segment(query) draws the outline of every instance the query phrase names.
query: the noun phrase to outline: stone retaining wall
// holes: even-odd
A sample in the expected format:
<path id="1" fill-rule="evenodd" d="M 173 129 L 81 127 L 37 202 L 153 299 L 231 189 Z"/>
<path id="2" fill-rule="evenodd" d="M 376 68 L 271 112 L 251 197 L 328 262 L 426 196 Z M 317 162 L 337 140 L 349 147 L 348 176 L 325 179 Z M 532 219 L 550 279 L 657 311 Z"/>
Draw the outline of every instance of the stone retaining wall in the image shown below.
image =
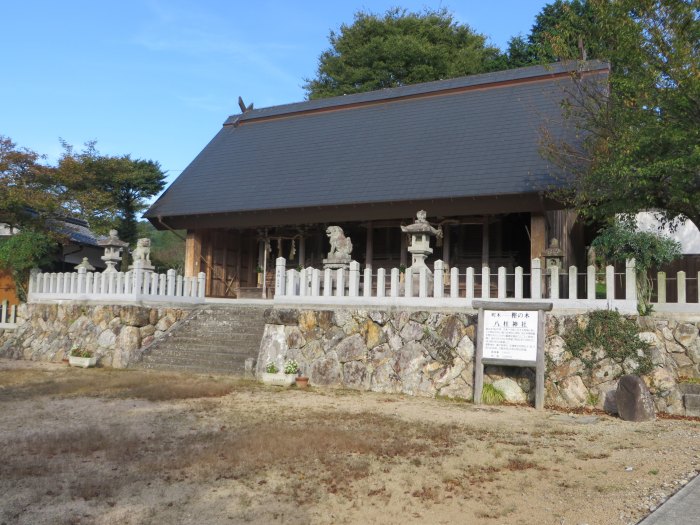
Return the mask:
<path id="1" fill-rule="evenodd" d="M 312 385 L 409 394 L 409 395 L 472 398 L 476 325 L 476 314 L 426 311 L 378 311 L 355 309 L 272 309 L 266 312 L 266 324 L 257 364 L 259 374 L 270 360 L 280 366 L 285 360 L 295 359 Z M 546 404 L 569 408 L 589 406 L 614 410 L 608 393 L 615 390 L 620 375 L 635 372 L 638 365 L 633 358 L 619 364 L 599 349 L 594 349 L 594 366 L 589 369 L 566 348 L 564 337 L 574 324 L 586 325 L 586 315 L 566 316 L 548 314 L 545 350 L 547 359 Z M 677 414 L 684 414 L 682 395 L 678 387 L 678 377 L 699 377 L 700 351 L 700 318 L 681 320 L 645 316 L 636 320 L 640 328 L 641 339 L 649 343 L 653 369 L 643 377 L 653 394 L 657 410 Z M 534 371 L 526 368 L 504 367 L 486 367 L 485 383 L 492 383 L 506 394 L 507 399 L 516 402 L 534 401 Z"/>
<path id="2" fill-rule="evenodd" d="M 98 365 L 124 368 L 138 360 L 144 348 L 165 334 L 172 325 L 189 315 L 191 308 L 175 308 L 117 305 L 55 304 L 23 304 L 18 308 L 17 317 L 18 327 L 14 330 L 0 330 L 0 357 L 44 361 L 60 361 L 67 356 L 73 346 L 92 351 L 99 357 Z"/>

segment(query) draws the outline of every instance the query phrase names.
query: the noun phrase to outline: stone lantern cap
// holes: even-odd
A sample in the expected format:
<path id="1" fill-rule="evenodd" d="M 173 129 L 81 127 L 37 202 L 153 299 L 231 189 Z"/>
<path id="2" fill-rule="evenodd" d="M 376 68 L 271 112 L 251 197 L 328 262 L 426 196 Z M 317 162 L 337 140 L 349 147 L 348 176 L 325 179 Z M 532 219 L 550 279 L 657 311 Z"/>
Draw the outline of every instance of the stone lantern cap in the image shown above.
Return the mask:
<path id="1" fill-rule="evenodd" d="M 431 226 L 426 219 L 427 214 L 425 210 L 421 210 L 417 212 L 417 218 L 414 223 L 407 226 L 401 226 L 402 232 L 412 234 L 427 233 L 431 235 L 441 237 L 442 235 L 442 231 Z"/>
<path id="2" fill-rule="evenodd" d="M 544 250 L 544 257 L 563 257 L 563 251 L 560 247 L 559 242 L 557 238 L 552 238 L 550 242 L 550 247 Z"/>
<path id="3" fill-rule="evenodd" d="M 97 244 L 102 247 L 106 247 L 125 248 L 129 246 L 128 243 L 119 239 L 117 231 L 113 229 L 109 231 L 109 236 L 106 238 L 98 240 Z"/>

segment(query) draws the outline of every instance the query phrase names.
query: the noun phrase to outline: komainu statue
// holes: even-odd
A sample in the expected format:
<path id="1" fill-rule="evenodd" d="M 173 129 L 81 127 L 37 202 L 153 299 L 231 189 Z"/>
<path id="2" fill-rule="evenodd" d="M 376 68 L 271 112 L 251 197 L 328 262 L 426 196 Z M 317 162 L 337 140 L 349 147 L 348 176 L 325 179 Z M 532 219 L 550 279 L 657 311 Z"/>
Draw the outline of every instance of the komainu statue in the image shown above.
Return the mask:
<path id="1" fill-rule="evenodd" d="M 330 226 L 325 230 L 330 242 L 330 250 L 328 254 L 328 259 L 334 259 L 332 258 L 342 259 L 349 258 L 351 254 L 353 246 L 350 237 L 346 237 L 342 229 L 338 226 Z"/>

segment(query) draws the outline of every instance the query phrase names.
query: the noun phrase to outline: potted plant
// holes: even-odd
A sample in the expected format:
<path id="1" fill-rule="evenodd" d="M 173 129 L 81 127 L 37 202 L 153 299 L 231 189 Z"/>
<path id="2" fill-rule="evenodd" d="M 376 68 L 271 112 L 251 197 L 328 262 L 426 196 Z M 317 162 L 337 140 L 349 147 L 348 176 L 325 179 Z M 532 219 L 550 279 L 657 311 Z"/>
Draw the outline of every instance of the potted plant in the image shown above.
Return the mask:
<path id="1" fill-rule="evenodd" d="M 290 386 L 294 383 L 295 375 L 289 375 L 279 370 L 279 369 L 273 362 L 268 362 L 262 376 L 262 382 L 265 384 L 279 386 Z"/>
<path id="2" fill-rule="evenodd" d="M 79 367 L 86 368 L 96 366 L 97 358 L 92 351 L 80 349 L 78 346 L 74 346 L 71 350 L 69 356 L 69 365 Z"/>

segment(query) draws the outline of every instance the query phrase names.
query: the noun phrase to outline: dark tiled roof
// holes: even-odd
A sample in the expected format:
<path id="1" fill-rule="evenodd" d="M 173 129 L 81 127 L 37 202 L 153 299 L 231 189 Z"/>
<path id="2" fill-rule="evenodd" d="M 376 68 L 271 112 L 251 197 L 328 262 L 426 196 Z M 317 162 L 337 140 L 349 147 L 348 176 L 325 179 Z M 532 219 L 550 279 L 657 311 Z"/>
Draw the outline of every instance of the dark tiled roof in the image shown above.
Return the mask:
<path id="1" fill-rule="evenodd" d="M 563 127 L 560 103 L 571 80 L 567 73 L 578 66 L 554 64 L 486 74 L 346 96 L 254 110 L 228 119 L 223 128 L 152 207 L 145 216 L 174 216 L 289 208 L 528 193 L 541 189 L 553 182 L 549 166 L 539 153 L 541 128 L 546 125 L 554 135 L 574 132 Z M 609 66 L 601 62 L 588 62 L 584 69 L 605 74 Z"/>
<path id="2" fill-rule="evenodd" d="M 93 246 L 98 247 L 98 237 L 91 231 L 87 222 L 80 219 L 66 218 L 52 220 L 50 226 L 53 231 L 67 236 L 74 244 Z"/>

